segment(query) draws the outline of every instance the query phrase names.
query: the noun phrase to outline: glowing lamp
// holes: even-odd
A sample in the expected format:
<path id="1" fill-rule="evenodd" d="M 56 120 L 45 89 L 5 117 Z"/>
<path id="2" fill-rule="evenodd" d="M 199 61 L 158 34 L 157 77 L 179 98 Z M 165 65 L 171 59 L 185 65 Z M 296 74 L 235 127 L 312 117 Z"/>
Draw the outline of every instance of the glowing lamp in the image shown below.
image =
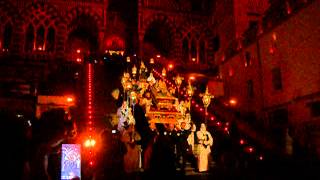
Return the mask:
<path id="1" fill-rule="evenodd" d="M 276 33 L 274 33 L 272 34 L 272 38 L 275 42 L 277 40 L 277 36 Z"/>
<path id="2" fill-rule="evenodd" d="M 162 56 L 159 54 L 155 56 L 158 58 L 160 58 Z"/>
<path id="3" fill-rule="evenodd" d="M 192 60 L 194 63 L 196 60 L 196 58 L 193 57 Z"/>
<path id="4" fill-rule="evenodd" d="M 131 60 L 129 56 L 126 57 L 126 62 L 130 62 Z"/>
<path id="5" fill-rule="evenodd" d="M 230 99 L 229 102 L 231 105 L 236 105 L 237 103 L 238 102 L 234 99 Z"/>
<path id="6" fill-rule="evenodd" d="M 73 98 L 71 97 L 67 97 L 67 102 L 70 102 L 68 103 L 73 102 Z"/>
<path id="7" fill-rule="evenodd" d="M 154 64 L 154 58 L 150 58 L 150 64 Z"/>
<path id="8" fill-rule="evenodd" d="M 241 146 L 242 145 L 244 144 L 244 140 L 242 138 L 240 141 Z"/>
<path id="9" fill-rule="evenodd" d="M 97 142 L 93 139 L 87 139 L 84 144 L 84 146 L 88 148 L 89 147 L 94 147 L 96 143 Z"/>
<path id="10" fill-rule="evenodd" d="M 173 64 L 170 64 L 168 65 L 169 69 L 173 69 Z"/>
<path id="11" fill-rule="evenodd" d="M 254 150 L 252 147 L 249 147 L 248 150 L 251 154 Z"/>
<path id="12" fill-rule="evenodd" d="M 80 51 L 82 50 L 78 49 L 75 51 L 79 54 L 82 52 Z"/>
<path id="13" fill-rule="evenodd" d="M 263 156 L 261 154 L 259 157 L 259 160 L 263 160 Z"/>
<path id="14" fill-rule="evenodd" d="M 137 73 L 137 69 L 135 65 L 134 65 L 132 69 L 132 73 L 134 77 Z"/>
<path id="15" fill-rule="evenodd" d="M 166 71 L 164 67 L 162 71 L 162 76 L 166 77 L 164 76 L 166 76 Z"/>

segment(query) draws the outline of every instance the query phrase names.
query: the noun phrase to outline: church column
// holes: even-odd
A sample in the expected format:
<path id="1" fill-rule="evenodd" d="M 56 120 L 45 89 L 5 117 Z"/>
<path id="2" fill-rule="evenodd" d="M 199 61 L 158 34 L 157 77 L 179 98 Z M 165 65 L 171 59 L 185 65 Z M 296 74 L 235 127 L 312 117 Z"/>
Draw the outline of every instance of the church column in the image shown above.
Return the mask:
<path id="1" fill-rule="evenodd" d="M 59 23 L 57 27 L 56 36 L 55 48 L 56 56 L 59 59 L 64 59 L 65 57 L 66 48 L 69 48 L 67 47 L 67 43 L 68 35 L 67 28 L 66 24 L 62 23 Z"/>
<path id="2" fill-rule="evenodd" d="M 200 44 L 198 38 L 196 41 L 196 61 L 199 65 L 200 61 Z"/>

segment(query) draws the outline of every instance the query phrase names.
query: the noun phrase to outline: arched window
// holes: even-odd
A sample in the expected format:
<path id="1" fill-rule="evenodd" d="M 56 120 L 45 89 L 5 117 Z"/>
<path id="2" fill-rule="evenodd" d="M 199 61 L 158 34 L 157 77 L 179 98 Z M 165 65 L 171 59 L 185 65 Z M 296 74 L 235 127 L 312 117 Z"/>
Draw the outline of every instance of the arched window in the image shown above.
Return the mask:
<path id="1" fill-rule="evenodd" d="M 202 64 L 206 63 L 206 58 L 205 45 L 205 41 L 203 40 L 200 41 L 199 54 L 199 59 L 200 63 L 204 63 Z"/>
<path id="2" fill-rule="evenodd" d="M 182 54 L 183 60 L 188 61 L 189 61 L 189 45 L 188 40 L 186 37 L 183 39 L 182 46 Z"/>
<path id="3" fill-rule="evenodd" d="M 218 35 L 214 37 L 212 41 L 213 47 L 213 51 L 215 52 L 219 51 L 220 47 L 220 39 Z"/>
<path id="4" fill-rule="evenodd" d="M 32 24 L 30 24 L 27 29 L 26 32 L 25 47 L 25 51 L 28 52 L 32 51 L 34 48 L 34 28 Z"/>
<path id="5" fill-rule="evenodd" d="M 53 27 L 49 27 L 46 40 L 46 50 L 49 52 L 53 52 L 55 47 L 55 29 Z"/>
<path id="6" fill-rule="evenodd" d="M 11 43 L 12 35 L 12 27 L 11 23 L 8 22 L 5 26 L 5 27 L 3 35 L 3 48 L 5 49 L 9 49 Z"/>
<path id="7" fill-rule="evenodd" d="M 44 45 L 45 39 L 44 41 L 45 33 L 45 29 L 42 25 L 37 29 L 36 42 L 36 48 L 39 50 L 44 50 Z"/>
<path id="8" fill-rule="evenodd" d="M 192 39 L 191 46 L 191 55 L 192 61 L 198 61 L 196 60 L 197 56 L 197 49 L 196 40 L 194 39 Z"/>

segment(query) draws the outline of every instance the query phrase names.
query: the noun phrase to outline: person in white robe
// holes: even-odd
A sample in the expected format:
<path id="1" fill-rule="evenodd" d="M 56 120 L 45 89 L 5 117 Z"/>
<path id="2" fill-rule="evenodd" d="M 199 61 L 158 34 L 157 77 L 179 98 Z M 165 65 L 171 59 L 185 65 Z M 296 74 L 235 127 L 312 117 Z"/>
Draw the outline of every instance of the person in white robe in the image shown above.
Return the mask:
<path id="1" fill-rule="evenodd" d="M 213 144 L 213 139 L 210 133 L 206 129 L 206 125 L 203 123 L 202 123 L 198 132 L 197 130 L 197 136 L 199 144 L 198 145 L 199 150 L 198 161 L 198 168 L 199 172 L 204 172 L 208 171 L 208 164 L 209 156 L 211 151 L 211 147 Z"/>

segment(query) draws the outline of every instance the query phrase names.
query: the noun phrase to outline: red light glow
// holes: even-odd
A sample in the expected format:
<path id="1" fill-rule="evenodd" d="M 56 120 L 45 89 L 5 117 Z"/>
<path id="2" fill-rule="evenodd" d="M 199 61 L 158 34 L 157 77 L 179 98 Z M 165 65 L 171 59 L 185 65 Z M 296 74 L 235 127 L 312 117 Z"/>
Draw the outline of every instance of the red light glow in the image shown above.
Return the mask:
<path id="1" fill-rule="evenodd" d="M 93 139 L 88 139 L 84 142 L 84 146 L 88 148 L 89 147 L 94 147 L 96 143 L 97 142 Z"/>
<path id="2" fill-rule="evenodd" d="M 259 160 L 263 160 L 263 156 L 261 154 L 259 157 Z"/>
<path id="3" fill-rule="evenodd" d="M 250 146 L 248 150 L 251 154 L 252 153 L 254 149 L 251 147 Z"/>
<path id="4" fill-rule="evenodd" d="M 272 38 L 275 42 L 277 40 L 277 36 L 276 33 L 274 33 L 272 34 Z"/>
<path id="5" fill-rule="evenodd" d="M 274 48 L 272 46 L 269 50 L 270 55 L 271 54 L 274 54 Z"/>
<path id="6" fill-rule="evenodd" d="M 73 102 L 73 98 L 71 97 L 67 97 L 67 102 L 70 102 L 68 103 Z"/>
<path id="7" fill-rule="evenodd" d="M 75 51 L 79 54 L 82 52 L 80 51 L 82 50 L 78 49 Z"/>
<path id="8" fill-rule="evenodd" d="M 244 140 L 242 138 L 240 141 L 241 146 L 242 145 L 244 144 Z"/>
<path id="9" fill-rule="evenodd" d="M 230 99 L 229 102 L 231 105 L 236 105 L 237 103 L 238 102 L 234 99 Z"/>

